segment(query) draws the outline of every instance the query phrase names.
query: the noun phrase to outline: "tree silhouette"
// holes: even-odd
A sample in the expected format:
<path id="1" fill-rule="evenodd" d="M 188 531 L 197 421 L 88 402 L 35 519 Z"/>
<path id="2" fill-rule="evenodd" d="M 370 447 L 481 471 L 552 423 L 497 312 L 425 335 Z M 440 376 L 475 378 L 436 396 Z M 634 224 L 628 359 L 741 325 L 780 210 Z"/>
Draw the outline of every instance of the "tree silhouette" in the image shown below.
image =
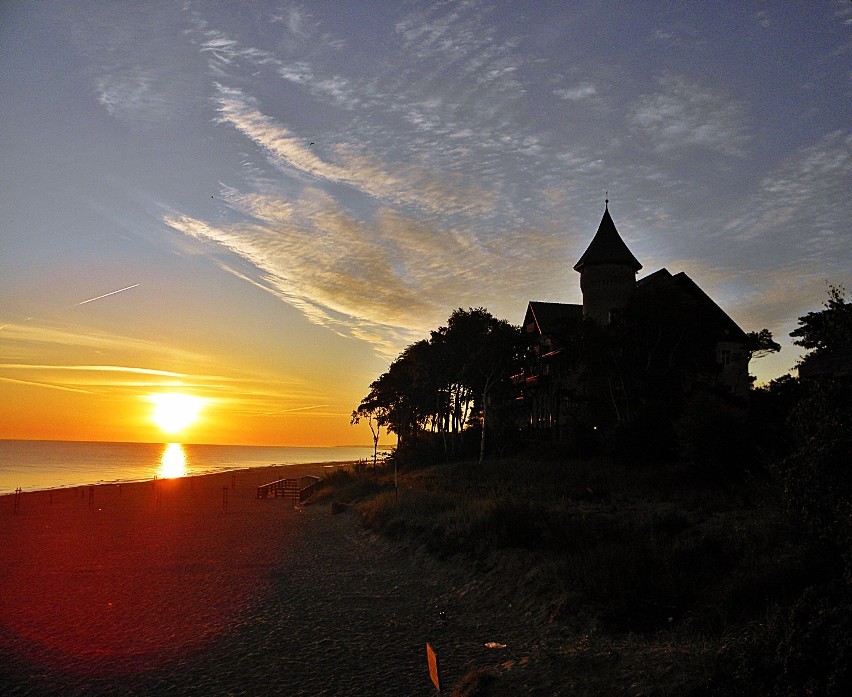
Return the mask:
<path id="1" fill-rule="evenodd" d="M 757 332 L 747 332 L 748 341 L 744 348 L 749 353 L 749 360 L 756 360 L 770 354 L 779 352 L 781 348 L 780 344 L 774 341 L 770 330 L 764 328 Z"/>
<path id="2" fill-rule="evenodd" d="M 456 436 L 468 425 L 469 414 L 478 413 L 482 431 L 480 441 L 480 460 L 484 457 L 486 432 L 491 422 L 490 406 L 497 386 L 503 384 L 519 359 L 521 348 L 521 335 L 519 329 L 493 316 L 483 308 L 459 309 L 452 313 L 446 325 L 430 332 L 430 338 L 410 345 L 393 362 L 388 371 L 370 385 L 370 391 L 352 415 L 353 423 L 364 418 L 397 434 L 401 445 L 414 441 L 427 429 L 441 434 L 446 449 L 455 452 Z"/>
<path id="3" fill-rule="evenodd" d="M 852 360 L 852 303 L 845 301 L 845 287 L 830 284 L 828 288 L 828 299 L 824 303 L 824 310 L 810 312 L 798 319 L 799 327 L 789 335 L 797 339 L 794 343 L 809 350 L 808 354 L 802 358 L 799 364 L 800 369 L 814 366 L 821 362 L 834 359 Z"/>
<path id="4" fill-rule="evenodd" d="M 463 310 L 459 308 L 449 318 L 446 333 L 447 343 L 456 361 L 455 367 L 459 383 L 468 388 L 480 417 L 481 430 L 479 459 L 480 463 L 484 460 L 487 432 L 490 425 L 493 392 L 498 385 L 507 383 L 509 376 L 519 364 L 523 350 L 522 337 L 519 329 L 504 320 L 497 319 L 483 308 Z"/>

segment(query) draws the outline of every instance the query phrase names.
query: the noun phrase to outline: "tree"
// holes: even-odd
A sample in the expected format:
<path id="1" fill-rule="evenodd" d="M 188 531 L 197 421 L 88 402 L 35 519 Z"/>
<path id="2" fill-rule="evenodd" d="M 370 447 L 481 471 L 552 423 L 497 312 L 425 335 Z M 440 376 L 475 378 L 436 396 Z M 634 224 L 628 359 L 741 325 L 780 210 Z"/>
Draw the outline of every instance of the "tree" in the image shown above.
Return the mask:
<path id="1" fill-rule="evenodd" d="M 852 395 L 848 375 L 848 362 L 852 356 L 852 303 L 845 302 L 845 288 L 830 285 L 823 310 L 808 313 L 798 319 L 799 327 L 790 334 L 798 340 L 794 343 L 811 350 L 799 362 L 799 376 L 819 377 L 818 381 L 801 379 L 801 399 L 791 413 L 790 427 L 797 436 L 799 448 L 784 464 L 785 492 L 789 508 L 822 540 L 837 548 L 845 561 L 847 575 L 852 579 L 852 472 L 848 464 L 852 455 Z M 845 370 L 842 364 L 833 361 L 845 361 Z"/>
<path id="2" fill-rule="evenodd" d="M 447 336 L 458 360 L 460 381 L 470 389 L 481 413 L 481 428 L 479 462 L 483 463 L 490 416 L 490 404 L 493 392 L 496 386 L 507 381 L 508 377 L 519 364 L 523 349 L 521 330 L 505 321 L 496 318 L 483 308 L 463 310 L 459 307 L 448 320 Z"/>
<path id="3" fill-rule="evenodd" d="M 773 340 L 772 332 L 765 328 L 757 332 L 749 332 L 747 335 L 748 340 L 744 348 L 748 353 L 749 360 L 756 360 L 772 353 L 780 352 L 781 346 Z"/>
<path id="4" fill-rule="evenodd" d="M 367 408 L 363 404 L 357 409 L 352 411 L 350 424 L 357 425 L 362 419 L 366 419 L 371 432 L 374 446 L 373 463 L 375 469 L 377 462 L 377 451 L 382 425 L 379 419 L 379 414 L 378 410 L 374 411 Z"/>
<path id="5" fill-rule="evenodd" d="M 790 335 L 809 352 L 799 362 L 799 378 L 784 376 L 753 392 L 751 403 L 758 416 L 755 432 L 769 452 L 768 462 L 778 470 L 785 510 L 796 523 L 790 530 L 807 533 L 807 589 L 787 607 L 779 607 L 747 637 L 736 682 L 743 694 L 842 694 L 842 685 L 850 685 L 852 658 L 849 651 L 850 619 L 852 612 L 852 471 L 852 397 L 849 375 L 842 370 L 844 356 L 849 361 L 852 318 L 842 287 L 831 286 L 823 309 L 799 317 L 799 327 Z"/>
<path id="6" fill-rule="evenodd" d="M 419 342 L 408 347 L 391 365 L 388 370 L 370 385 L 370 391 L 354 412 L 362 417 L 372 413 L 378 425 L 397 435 L 400 443 L 416 438 L 423 428 L 432 413 L 432 401 L 425 376 L 429 369 L 426 355 L 428 351 L 428 342 Z"/>
<path id="7" fill-rule="evenodd" d="M 452 313 L 446 326 L 430 332 L 430 340 L 421 340 L 407 347 L 391 365 L 388 371 L 370 385 L 370 391 L 352 415 L 352 424 L 363 418 L 397 434 L 401 445 L 415 439 L 428 428 L 441 433 L 446 446 L 446 433 L 450 432 L 453 449 L 454 438 L 466 425 L 471 406 L 481 414 L 480 458 L 484 456 L 485 434 L 490 418 L 489 405 L 496 387 L 504 381 L 520 354 L 521 335 L 519 329 L 502 320 L 496 319 L 484 308 L 464 310 L 460 308 Z"/>
<path id="8" fill-rule="evenodd" d="M 807 371 L 817 369 L 820 365 L 825 366 L 830 362 L 845 361 L 847 370 L 852 357 L 852 303 L 845 301 L 846 288 L 829 284 L 828 289 L 828 298 L 823 305 L 824 309 L 820 311 L 810 312 L 798 319 L 799 327 L 789 334 L 796 339 L 795 344 L 808 349 L 809 353 L 801 359 L 798 365 L 801 375 L 803 367 Z"/>

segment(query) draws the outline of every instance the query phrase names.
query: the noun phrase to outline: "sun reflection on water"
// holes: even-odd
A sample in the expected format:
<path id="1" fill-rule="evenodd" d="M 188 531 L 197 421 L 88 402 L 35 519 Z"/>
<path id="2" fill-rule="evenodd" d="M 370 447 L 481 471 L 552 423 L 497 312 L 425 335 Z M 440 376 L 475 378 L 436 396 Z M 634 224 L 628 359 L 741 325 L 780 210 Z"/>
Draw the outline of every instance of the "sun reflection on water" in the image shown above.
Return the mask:
<path id="1" fill-rule="evenodd" d="M 160 467 L 158 473 L 158 477 L 165 478 L 177 478 L 187 476 L 187 461 L 185 451 L 180 443 L 170 443 L 165 445 L 160 460 Z"/>

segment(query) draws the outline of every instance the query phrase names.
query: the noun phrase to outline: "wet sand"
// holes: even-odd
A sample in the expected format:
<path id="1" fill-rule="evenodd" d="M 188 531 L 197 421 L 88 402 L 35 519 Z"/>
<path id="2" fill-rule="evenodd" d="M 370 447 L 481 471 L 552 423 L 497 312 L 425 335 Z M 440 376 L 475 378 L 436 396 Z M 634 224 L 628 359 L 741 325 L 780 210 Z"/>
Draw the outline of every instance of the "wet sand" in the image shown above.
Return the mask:
<path id="1" fill-rule="evenodd" d="M 0 678 L 6 695 L 180 694 L 434 696 L 427 668 L 425 642 L 435 647 L 442 663 L 445 695 L 473 667 L 524 662 L 540 631 L 529 614 L 509 605 L 495 578 L 487 582 L 462 562 L 445 563 L 416 549 L 392 544 L 362 528 L 352 510 L 332 516 L 328 504 L 298 507 L 282 499 L 256 499 L 256 487 L 283 476 L 323 475 L 323 465 L 300 465 L 279 469 L 254 469 L 182 479 L 23 493 L 18 513 L 13 512 L 14 496 L 0 497 Z M 487 641 L 508 645 L 505 649 L 486 648 Z"/>

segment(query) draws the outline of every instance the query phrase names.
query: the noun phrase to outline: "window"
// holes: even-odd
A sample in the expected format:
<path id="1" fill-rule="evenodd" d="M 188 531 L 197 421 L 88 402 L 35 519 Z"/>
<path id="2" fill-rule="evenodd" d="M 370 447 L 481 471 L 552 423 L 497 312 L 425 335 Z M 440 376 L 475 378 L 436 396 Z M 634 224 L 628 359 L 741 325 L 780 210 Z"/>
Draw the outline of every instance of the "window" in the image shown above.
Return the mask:
<path id="1" fill-rule="evenodd" d="M 731 349 L 720 349 L 720 361 L 723 366 L 727 366 L 733 364 L 735 361 L 735 352 Z"/>

